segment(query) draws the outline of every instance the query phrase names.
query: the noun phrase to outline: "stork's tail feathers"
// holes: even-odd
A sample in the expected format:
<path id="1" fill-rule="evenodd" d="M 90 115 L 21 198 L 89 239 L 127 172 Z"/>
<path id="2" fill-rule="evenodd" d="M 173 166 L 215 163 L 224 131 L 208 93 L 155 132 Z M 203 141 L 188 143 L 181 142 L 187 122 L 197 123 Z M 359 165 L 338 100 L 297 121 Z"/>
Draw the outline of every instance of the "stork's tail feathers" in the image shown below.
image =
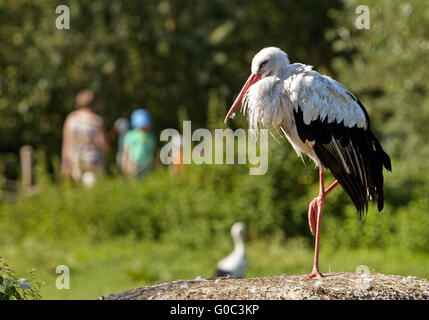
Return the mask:
<path id="1" fill-rule="evenodd" d="M 302 111 L 299 107 L 294 113 L 294 117 L 296 122 L 298 133 L 302 141 L 314 141 L 313 148 L 322 165 L 329 169 L 349 196 L 355 205 L 357 209 L 362 221 L 365 219 L 368 208 L 368 201 L 378 199 L 378 208 L 380 212 L 383 208 L 384 204 L 383 185 L 383 166 L 391 172 L 391 164 L 389 156 L 385 153 L 377 139 L 369 129 L 369 121 L 368 128 L 358 127 L 359 126 L 348 127 L 343 123 L 329 122 L 326 117 L 323 121 L 319 118 L 310 122 L 309 124 L 305 124 Z"/>
<path id="2" fill-rule="evenodd" d="M 358 128 L 351 128 L 343 132 L 348 136 L 349 144 L 345 145 L 341 143 L 340 139 L 335 139 L 335 135 L 329 144 L 315 144 L 315 151 L 324 166 L 329 169 L 349 196 L 355 205 L 362 221 L 365 220 L 369 200 L 375 201 L 377 199 L 378 210 L 382 212 L 384 205 L 384 199 L 383 186 L 384 182 L 383 173 L 383 165 L 387 170 L 391 171 L 391 164 L 390 157 L 385 153 L 376 137 L 373 135 L 371 131 Z M 346 166 L 343 161 L 339 159 L 345 159 Z"/>
<path id="3" fill-rule="evenodd" d="M 373 135 L 371 131 L 368 131 L 367 133 L 371 141 L 373 148 L 374 152 L 372 154 L 373 162 L 375 166 L 374 170 L 377 177 L 375 180 L 376 184 L 376 189 L 374 193 L 376 193 L 378 200 L 378 211 L 382 211 L 384 204 L 383 181 L 383 173 L 382 175 L 383 165 L 386 170 L 392 171 L 391 166 L 391 159 L 383 149 L 377 138 Z"/>

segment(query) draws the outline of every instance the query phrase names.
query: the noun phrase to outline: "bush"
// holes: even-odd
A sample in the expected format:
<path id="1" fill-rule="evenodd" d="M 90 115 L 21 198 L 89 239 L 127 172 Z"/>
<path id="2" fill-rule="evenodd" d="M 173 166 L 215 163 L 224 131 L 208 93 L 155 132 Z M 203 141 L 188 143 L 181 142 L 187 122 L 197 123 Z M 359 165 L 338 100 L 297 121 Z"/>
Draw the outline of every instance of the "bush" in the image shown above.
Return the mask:
<path id="1" fill-rule="evenodd" d="M 0 300 L 21 300 L 40 299 L 39 290 L 41 282 L 33 279 L 32 272 L 25 275 L 30 278 L 30 280 L 26 278 L 18 278 L 13 268 L 11 268 L 0 256 Z"/>
<path id="2" fill-rule="evenodd" d="M 90 189 L 66 182 L 56 185 L 49 183 L 42 184 L 40 194 L 29 196 L 20 196 L 17 201 L 2 203 L 1 208 L 1 237 L 6 241 L 17 240 L 28 236 L 51 240 L 78 236 L 84 234 L 88 235 L 96 239 L 114 236 L 133 235 L 139 238 L 156 239 L 166 239 L 196 245 L 203 245 L 212 240 L 213 236 L 224 234 L 228 235 L 230 226 L 237 220 L 241 220 L 250 226 L 254 236 L 272 232 L 281 218 L 279 213 L 272 209 L 273 195 L 269 176 L 250 176 L 244 172 L 244 168 L 231 168 L 227 166 L 189 166 L 184 176 L 171 176 L 167 170 L 160 168 L 142 181 L 122 177 L 106 178 Z M 236 169 L 240 174 L 233 174 Z"/>

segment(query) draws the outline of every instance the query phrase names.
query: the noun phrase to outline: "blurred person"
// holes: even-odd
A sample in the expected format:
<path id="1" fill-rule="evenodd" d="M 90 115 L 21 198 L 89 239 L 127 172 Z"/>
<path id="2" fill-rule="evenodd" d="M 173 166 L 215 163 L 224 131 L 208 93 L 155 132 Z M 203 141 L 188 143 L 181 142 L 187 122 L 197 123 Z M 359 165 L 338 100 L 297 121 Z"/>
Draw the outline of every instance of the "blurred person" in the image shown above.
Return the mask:
<path id="1" fill-rule="evenodd" d="M 123 148 L 124 139 L 126 134 L 129 130 L 130 125 L 128 119 L 123 117 L 121 117 L 116 120 L 113 127 L 108 134 L 111 142 L 114 138 L 118 137 L 118 148 L 116 156 L 116 162 L 119 168 L 122 168 Z"/>
<path id="2" fill-rule="evenodd" d="M 169 164 L 169 171 L 174 174 L 180 175 L 183 174 L 184 170 L 183 156 L 182 147 L 183 142 L 182 144 L 183 139 L 182 135 L 178 134 L 172 138 L 173 146 L 173 147 L 178 149 L 181 151 L 178 153 L 173 153 L 173 162 Z"/>
<path id="3" fill-rule="evenodd" d="M 142 109 L 136 109 L 131 116 L 131 125 L 132 129 L 126 133 L 123 144 L 122 161 L 122 169 L 124 173 L 139 177 L 143 176 L 153 169 L 155 157 L 156 139 L 155 135 L 151 132 L 152 118 L 148 110 Z"/>
<path id="4" fill-rule="evenodd" d="M 96 105 L 96 97 L 93 91 L 85 89 L 80 91 L 76 97 L 76 110 L 70 113 L 67 117 L 64 124 L 63 131 L 62 159 L 61 163 L 62 173 L 67 176 L 71 176 L 74 181 L 82 181 L 90 186 L 95 183 L 95 176 L 105 173 L 105 153 L 109 147 L 104 128 L 104 120 L 92 110 Z"/>

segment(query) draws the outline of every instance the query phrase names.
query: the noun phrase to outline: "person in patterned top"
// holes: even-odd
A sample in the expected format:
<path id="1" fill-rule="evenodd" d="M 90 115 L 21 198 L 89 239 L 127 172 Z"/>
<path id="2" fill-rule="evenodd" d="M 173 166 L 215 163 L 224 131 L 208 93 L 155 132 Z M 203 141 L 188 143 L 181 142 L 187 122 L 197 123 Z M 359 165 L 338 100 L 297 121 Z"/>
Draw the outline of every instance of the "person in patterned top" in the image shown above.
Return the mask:
<path id="1" fill-rule="evenodd" d="M 108 142 L 104 128 L 104 120 L 92 110 L 96 104 L 96 98 L 93 90 L 81 90 L 76 97 L 76 110 L 70 113 L 66 118 L 63 129 L 62 159 L 61 164 L 62 173 L 67 176 L 71 176 L 73 180 L 78 181 L 89 179 L 88 181 L 94 181 L 96 175 L 104 173 L 105 169 L 105 157 L 104 155 L 109 148 Z"/>

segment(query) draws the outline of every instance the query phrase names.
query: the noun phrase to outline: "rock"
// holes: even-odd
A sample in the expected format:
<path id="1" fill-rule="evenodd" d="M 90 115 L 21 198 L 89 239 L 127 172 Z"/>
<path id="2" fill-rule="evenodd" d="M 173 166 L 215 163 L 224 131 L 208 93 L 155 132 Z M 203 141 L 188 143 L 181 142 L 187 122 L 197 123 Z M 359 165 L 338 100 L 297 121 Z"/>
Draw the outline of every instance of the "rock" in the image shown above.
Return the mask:
<path id="1" fill-rule="evenodd" d="M 166 300 L 177 299 L 195 300 L 202 299 L 214 300 L 227 299 L 259 300 L 263 299 L 274 300 L 288 299 L 339 300 L 377 299 L 420 300 L 429 300 L 429 280 L 412 277 L 405 277 L 397 275 L 372 274 L 364 279 L 360 273 L 328 273 L 323 280 L 305 279 L 298 276 L 286 276 L 282 275 L 271 277 L 240 279 L 218 278 L 206 279 L 173 281 L 116 293 L 100 297 L 100 299 L 113 300 L 120 300 L 129 299 L 133 300 L 154 299 Z"/>

